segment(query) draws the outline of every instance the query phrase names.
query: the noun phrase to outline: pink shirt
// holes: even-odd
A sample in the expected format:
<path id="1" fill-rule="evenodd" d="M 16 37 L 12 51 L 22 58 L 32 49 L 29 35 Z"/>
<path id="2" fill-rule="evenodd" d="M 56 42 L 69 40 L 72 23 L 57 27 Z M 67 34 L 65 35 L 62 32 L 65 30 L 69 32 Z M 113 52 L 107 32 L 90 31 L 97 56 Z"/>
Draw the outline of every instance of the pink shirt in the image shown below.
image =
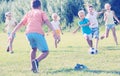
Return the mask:
<path id="1" fill-rule="evenodd" d="M 38 33 L 44 35 L 44 33 L 42 29 L 42 26 L 45 21 L 49 19 L 48 18 L 44 11 L 43 11 L 39 9 L 33 9 L 27 13 L 22 20 L 22 24 L 25 25 L 27 25 L 26 31 L 26 35 L 28 33 Z"/>

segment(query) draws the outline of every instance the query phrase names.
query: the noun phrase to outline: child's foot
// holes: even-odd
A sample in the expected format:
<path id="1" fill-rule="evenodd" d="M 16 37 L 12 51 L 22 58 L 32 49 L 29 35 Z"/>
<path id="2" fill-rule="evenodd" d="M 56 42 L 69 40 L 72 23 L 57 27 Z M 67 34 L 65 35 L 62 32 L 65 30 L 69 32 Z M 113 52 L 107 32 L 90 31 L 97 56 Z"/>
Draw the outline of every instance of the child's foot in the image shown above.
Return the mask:
<path id="1" fill-rule="evenodd" d="M 105 38 L 105 36 L 101 36 L 100 38 L 101 40 Z"/>
<path id="2" fill-rule="evenodd" d="M 9 46 L 6 51 L 9 52 Z"/>
<path id="3" fill-rule="evenodd" d="M 57 44 L 59 44 L 60 40 L 59 41 L 58 39 Z"/>
<path id="4" fill-rule="evenodd" d="M 54 47 L 57 48 L 57 45 Z"/>
<path id="5" fill-rule="evenodd" d="M 118 45 L 118 43 L 115 44 Z"/>
<path id="6" fill-rule="evenodd" d="M 55 43 L 55 48 L 57 48 L 57 43 Z"/>
<path id="7" fill-rule="evenodd" d="M 9 52 L 12 54 L 15 52 L 11 51 Z"/>
<path id="8" fill-rule="evenodd" d="M 32 70 L 34 73 L 38 73 L 38 67 L 39 65 L 37 60 L 36 59 L 32 61 Z"/>

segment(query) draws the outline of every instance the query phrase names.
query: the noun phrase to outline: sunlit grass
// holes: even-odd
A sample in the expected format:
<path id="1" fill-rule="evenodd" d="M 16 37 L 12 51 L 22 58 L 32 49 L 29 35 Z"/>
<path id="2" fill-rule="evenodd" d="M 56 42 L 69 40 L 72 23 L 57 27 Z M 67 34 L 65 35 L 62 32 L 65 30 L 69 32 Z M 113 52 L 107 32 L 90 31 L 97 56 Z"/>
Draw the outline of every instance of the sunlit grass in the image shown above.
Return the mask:
<path id="1" fill-rule="evenodd" d="M 4 33 L 0 33 L 0 76 L 120 76 L 120 64 L 119 66 L 120 60 L 120 45 L 117 46 L 116 46 L 112 36 L 110 32 L 110 36 L 108 39 L 100 40 L 99 45 L 99 53 L 96 55 L 90 55 L 88 51 L 89 48 L 81 33 L 82 32 L 75 33 L 77 34 L 72 34 L 72 31 L 71 33 L 65 32 L 64 35 L 61 35 L 61 41 L 57 48 L 55 48 L 54 43 L 53 36 L 52 38 L 52 33 L 48 33 L 50 34 L 46 37 L 50 51 L 50 52 L 49 56 L 46 59 L 41 62 L 39 67 L 40 73 L 36 74 L 33 74 L 30 69 L 30 47 L 24 34 L 22 33 L 18 33 L 17 32 L 16 37 L 13 45 L 15 54 L 11 54 L 6 52 L 7 42 L 7 35 Z M 73 70 L 75 65 L 78 63 L 80 63 L 85 65 L 89 68 L 87 70 L 79 71 L 77 71 Z M 117 33 L 119 44 L 120 44 L 120 37 L 119 33 L 120 31 L 117 31 Z M 37 54 L 38 55 L 40 52 L 37 53 Z M 102 31 L 101 35 L 103 33 Z"/>

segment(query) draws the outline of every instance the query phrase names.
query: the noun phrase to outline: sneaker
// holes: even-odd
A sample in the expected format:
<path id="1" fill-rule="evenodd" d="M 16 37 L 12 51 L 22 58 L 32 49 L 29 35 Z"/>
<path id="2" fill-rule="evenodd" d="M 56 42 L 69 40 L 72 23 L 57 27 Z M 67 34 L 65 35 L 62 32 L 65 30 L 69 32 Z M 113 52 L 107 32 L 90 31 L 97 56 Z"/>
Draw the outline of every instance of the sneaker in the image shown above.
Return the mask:
<path id="1" fill-rule="evenodd" d="M 105 36 L 101 36 L 100 38 L 101 40 L 105 38 Z"/>
<path id="2" fill-rule="evenodd" d="M 32 61 L 32 70 L 34 73 L 38 73 L 38 65 L 39 67 L 38 62 L 36 59 Z"/>
<path id="3" fill-rule="evenodd" d="M 12 54 L 15 52 L 11 51 L 9 52 Z"/>
<path id="4" fill-rule="evenodd" d="M 9 52 L 9 48 L 8 46 L 6 51 Z"/>

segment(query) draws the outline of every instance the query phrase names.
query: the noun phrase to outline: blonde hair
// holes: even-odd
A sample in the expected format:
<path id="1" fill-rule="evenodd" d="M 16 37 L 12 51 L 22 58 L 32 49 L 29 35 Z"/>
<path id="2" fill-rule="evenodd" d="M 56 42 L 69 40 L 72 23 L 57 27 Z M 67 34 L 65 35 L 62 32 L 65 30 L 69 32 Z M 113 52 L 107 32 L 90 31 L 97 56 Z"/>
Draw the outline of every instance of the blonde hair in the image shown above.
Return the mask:
<path id="1" fill-rule="evenodd" d="M 5 14 L 5 18 L 6 17 L 10 14 L 12 13 L 10 12 L 6 12 Z"/>
<path id="2" fill-rule="evenodd" d="M 78 17 L 80 14 L 84 14 L 85 16 L 85 11 L 84 10 L 80 10 L 78 13 Z"/>
<path id="3" fill-rule="evenodd" d="M 52 19 L 55 19 L 54 16 L 57 16 L 57 20 L 60 20 L 60 18 L 58 14 L 57 13 L 53 13 L 52 15 Z"/>
<path id="4" fill-rule="evenodd" d="M 104 7 L 106 10 L 107 6 L 110 6 L 111 9 L 111 5 L 109 3 L 105 3 Z"/>

